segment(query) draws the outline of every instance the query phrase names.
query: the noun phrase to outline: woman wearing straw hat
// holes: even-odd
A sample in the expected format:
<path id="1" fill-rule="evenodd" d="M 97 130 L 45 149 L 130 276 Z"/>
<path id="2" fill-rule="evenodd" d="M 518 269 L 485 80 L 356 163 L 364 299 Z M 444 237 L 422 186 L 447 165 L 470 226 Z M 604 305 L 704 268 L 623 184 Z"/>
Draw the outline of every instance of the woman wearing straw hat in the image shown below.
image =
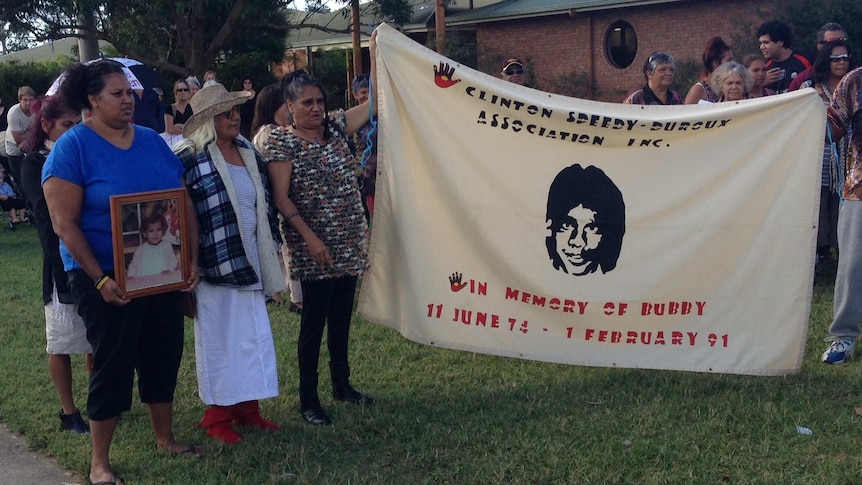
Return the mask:
<path id="1" fill-rule="evenodd" d="M 197 374 L 200 397 L 207 406 L 201 424 L 210 436 L 227 443 L 237 443 L 243 439 L 231 424 L 278 430 L 278 425 L 260 416 L 258 400 L 278 396 L 278 384 L 274 343 L 264 297 L 283 290 L 285 286 L 277 255 L 279 239 L 274 208 L 270 203 L 269 183 L 261 158 L 249 143 L 240 136 L 240 106 L 250 97 L 248 92 L 228 92 L 221 83 L 203 87 L 190 101 L 194 114 L 183 127 L 184 141 L 174 149 L 185 167 L 185 177 L 199 223 L 199 259 L 201 282 L 195 292 L 196 306 L 194 321 Z"/>

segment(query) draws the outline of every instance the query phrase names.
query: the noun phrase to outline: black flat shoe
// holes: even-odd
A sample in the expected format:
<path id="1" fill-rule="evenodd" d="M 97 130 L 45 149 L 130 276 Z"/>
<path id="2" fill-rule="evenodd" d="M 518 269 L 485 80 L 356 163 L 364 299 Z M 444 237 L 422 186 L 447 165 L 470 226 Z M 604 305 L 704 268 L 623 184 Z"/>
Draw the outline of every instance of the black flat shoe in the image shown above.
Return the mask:
<path id="1" fill-rule="evenodd" d="M 62 409 L 59 414 L 61 429 L 71 431 L 80 434 L 85 434 L 90 432 L 88 424 L 83 421 L 80 412 L 68 415 L 63 414 Z"/>
<path id="2" fill-rule="evenodd" d="M 302 416 L 305 421 L 310 424 L 315 426 L 320 425 L 331 425 L 332 422 L 328 415 L 320 407 L 315 409 L 310 409 L 302 411 Z"/>

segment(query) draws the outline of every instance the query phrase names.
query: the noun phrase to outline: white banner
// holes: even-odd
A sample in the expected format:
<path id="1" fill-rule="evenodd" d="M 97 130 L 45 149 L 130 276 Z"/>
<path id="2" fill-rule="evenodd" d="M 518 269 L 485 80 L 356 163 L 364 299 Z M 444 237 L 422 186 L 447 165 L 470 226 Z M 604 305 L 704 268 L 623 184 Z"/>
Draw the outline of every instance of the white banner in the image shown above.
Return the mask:
<path id="1" fill-rule="evenodd" d="M 378 30 L 379 159 L 377 196 L 371 239 L 371 271 L 363 278 L 359 310 L 366 319 L 394 328 L 408 339 L 435 346 L 542 361 L 582 365 L 766 375 L 788 374 L 800 369 L 810 310 L 825 111 L 814 90 L 731 103 L 670 107 L 630 106 L 567 98 L 507 83 L 446 59 L 383 25 Z"/>

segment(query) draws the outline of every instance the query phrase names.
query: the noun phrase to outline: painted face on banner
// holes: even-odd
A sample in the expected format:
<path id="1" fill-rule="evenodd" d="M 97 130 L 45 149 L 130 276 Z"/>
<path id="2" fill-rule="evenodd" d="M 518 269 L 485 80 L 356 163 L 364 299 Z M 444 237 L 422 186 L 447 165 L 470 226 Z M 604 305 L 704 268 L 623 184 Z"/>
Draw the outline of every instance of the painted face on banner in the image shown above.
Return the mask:
<path id="1" fill-rule="evenodd" d="M 625 206 L 621 191 L 599 167 L 576 164 L 565 168 L 557 174 L 549 190 L 546 215 L 547 233 L 545 239 L 546 249 L 554 269 L 573 276 L 582 276 L 600 271 L 606 273 L 614 269 L 620 254 L 625 230 Z"/>
<path id="2" fill-rule="evenodd" d="M 591 258 L 590 253 L 600 246 L 602 236 L 596 224 L 596 212 L 580 204 L 569 211 L 567 219 L 561 223 L 560 230 L 555 234 L 558 254 L 568 273 L 577 276 L 587 274 Z"/>

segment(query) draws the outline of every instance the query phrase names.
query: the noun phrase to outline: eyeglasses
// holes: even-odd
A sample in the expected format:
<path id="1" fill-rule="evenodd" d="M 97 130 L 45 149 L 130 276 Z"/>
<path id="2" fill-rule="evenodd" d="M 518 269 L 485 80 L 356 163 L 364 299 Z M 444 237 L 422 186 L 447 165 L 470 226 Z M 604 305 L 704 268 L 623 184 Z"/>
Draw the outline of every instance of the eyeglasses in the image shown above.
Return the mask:
<path id="1" fill-rule="evenodd" d="M 519 67 L 511 67 L 507 69 L 503 72 L 507 75 L 511 75 L 524 74 L 524 69 Z"/>
<path id="2" fill-rule="evenodd" d="M 190 90 L 187 88 L 179 88 L 175 91 L 178 92 L 187 92 Z"/>
<path id="3" fill-rule="evenodd" d="M 837 63 L 840 62 L 847 62 L 851 59 L 851 55 L 849 54 L 843 54 L 839 55 L 831 55 L 830 58 L 831 62 Z"/>
<path id="4" fill-rule="evenodd" d="M 229 120 L 233 118 L 235 114 L 239 112 L 239 109 L 235 106 L 233 107 L 232 107 L 228 110 L 224 112 L 218 114 L 218 116 L 222 116 Z"/>

